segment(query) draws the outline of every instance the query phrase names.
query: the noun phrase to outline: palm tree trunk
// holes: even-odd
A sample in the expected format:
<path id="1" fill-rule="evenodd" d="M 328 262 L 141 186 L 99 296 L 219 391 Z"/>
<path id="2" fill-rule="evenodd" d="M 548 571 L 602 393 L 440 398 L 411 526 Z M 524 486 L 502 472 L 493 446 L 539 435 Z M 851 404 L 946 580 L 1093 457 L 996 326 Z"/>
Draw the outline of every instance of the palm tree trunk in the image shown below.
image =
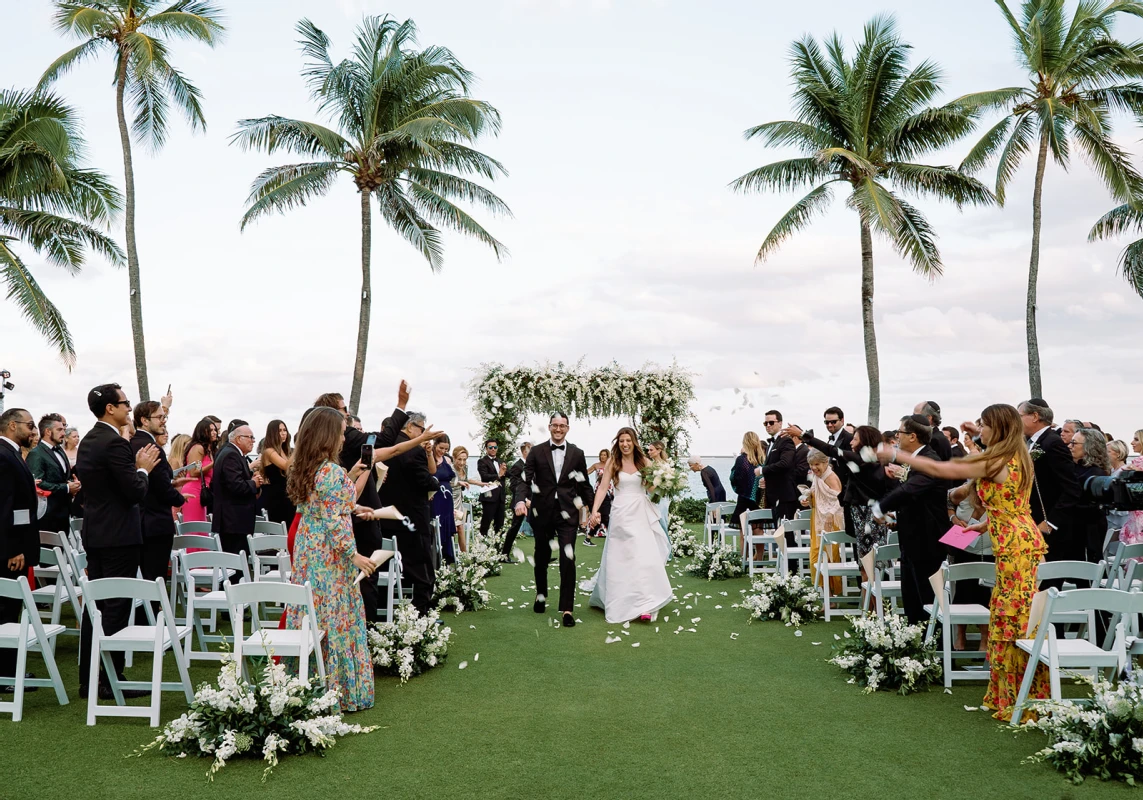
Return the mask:
<path id="1" fill-rule="evenodd" d="M 1048 138 L 1042 134 L 1039 151 L 1033 198 L 1033 229 L 1026 304 L 1026 324 L 1029 376 L 1031 397 L 1038 398 L 1043 397 L 1041 372 L 1036 323 L 1036 306 L 1041 230 L 1041 206 L 1043 182 L 1048 154 Z"/>
<path id="2" fill-rule="evenodd" d="M 350 413 L 357 414 L 362 390 L 368 343 L 371 305 L 371 221 L 370 190 L 361 190 L 361 213 L 362 235 L 361 249 L 362 269 L 362 288 L 356 356 L 350 401 L 348 406 Z"/>
<path id="3" fill-rule="evenodd" d="M 130 136 L 125 115 L 124 100 L 125 84 L 127 80 L 127 55 L 121 52 L 116 84 L 116 106 L 123 156 L 126 200 L 125 215 L 126 249 L 130 294 L 129 301 L 136 370 L 140 402 L 151 399 L 149 392 L 142 313 L 140 274 L 135 231 L 135 191 Z"/>
<path id="4" fill-rule="evenodd" d="M 874 283 L 872 238 L 870 225 L 866 219 L 861 218 L 861 246 L 862 268 L 861 295 L 863 328 L 866 364 L 869 387 L 868 424 L 879 428 L 880 392 L 878 355 L 873 310 Z"/>

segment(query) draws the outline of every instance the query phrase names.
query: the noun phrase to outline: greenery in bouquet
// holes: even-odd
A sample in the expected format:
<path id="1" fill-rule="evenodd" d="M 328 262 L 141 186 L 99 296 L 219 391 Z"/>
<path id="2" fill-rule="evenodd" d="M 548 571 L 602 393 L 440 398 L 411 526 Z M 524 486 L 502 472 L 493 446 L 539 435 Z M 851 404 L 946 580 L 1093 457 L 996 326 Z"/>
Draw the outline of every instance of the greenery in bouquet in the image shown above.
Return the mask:
<path id="1" fill-rule="evenodd" d="M 666 461 L 651 461 L 639 472 L 652 502 L 657 503 L 668 497 L 674 497 L 680 494 L 688 488 L 688 480 L 686 472 L 680 465 Z"/>
<path id="2" fill-rule="evenodd" d="M 824 609 L 821 594 L 808 578 L 796 574 L 792 575 L 768 574 L 754 581 L 750 590 L 744 596 L 741 602 L 733 606 L 750 611 L 749 621 L 760 620 L 778 620 L 789 626 L 797 627 L 820 618 Z"/>
<path id="3" fill-rule="evenodd" d="M 452 634 L 451 628 L 440 624 L 439 614 L 436 609 L 430 609 L 423 617 L 412 604 L 406 602 L 399 605 L 395 612 L 393 621 L 370 625 L 367 632 L 369 648 L 374 662 L 383 673 L 400 676 L 401 683 L 443 662 L 447 656 L 448 644 Z"/>
<path id="4" fill-rule="evenodd" d="M 216 687 L 204 682 L 197 690 L 189 711 L 168 723 L 154 741 L 136 751 L 138 756 L 154 748 L 182 757 L 190 755 L 214 757 L 208 776 L 210 780 L 232 757 L 259 754 L 267 764 L 261 779 L 265 781 L 282 756 L 315 750 L 320 753 L 335 744 L 337 738 L 352 733 L 367 733 L 377 728 L 347 724 L 342 720 L 337 691 L 327 689 L 317 675 L 304 682 L 288 674 L 284 666 L 267 659 L 255 683 L 242 679 L 236 662 L 230 657 L 221 668 Z"/>
<path id="5" fill-rule="evenodd" d="M 1029 758 L 1030 762 L 1048 762 L 1078 785 L 1088 776 L 1096 776 L 1104 780 L 1121 780 L 1133 786 L 1143 777 L 1143 677 L 1137 672 L 1131 677 L 1126 677 L 1116 685 L 1104 679 L 1094 680 L 1084 675 L 1081 679 L 1093 686 L 1093 698 L 1090 704 L 1080 705 L 1050 701 L 1039 701 L 1030 706 L 1039 716 L 1038 720 L 1025 726 L 1021 730 L 1038 730 L 1048 735 L 1048 745 Z"/>
<path id="6" fill-rule="evenodd" d="M 742 557 L 736 549 L 728 545 L 715 543 L 711 544 L 700 544 L 696 547 L 693 561 L 684 568 L 690 574 L 710 580 L 723 580 L 735 577 L 742 574 Z"/>
<path id="7" fill-rule="evenodd" d="M 851 618 L 852 632 L 845 632 L 844 638 L 835 634 L 835 639 L 842 644 L 834 646 L 834 656 L 828 661 L 851 675 L 849 682 L 863 686 L 866 693 L 882 690 L 893 690 L 902 695 L 921 690 L 942 679 L 942 664 L 936 653 L 936 640 L 924 643 L 925 626 L 910 624 L 900 615 L 887 615 L 884 620 L 870 615 Z"/>
<path id="8" fill-rule="evenodd" d="M 466 610 L 478 610 L 488 606 L 492 596 L 486 588 L 488 569 L 468 553 L 458 553 L 454 564 L 443 564 L 437 571 L 433 601 L 438 609 L 453 609 L 457 615 Z"/>
<path id="9" fill-rule="evenodd" d="M 679 517 L 673 515 L 669 517 L 668 536 L 673 554 L 678 557 L 689 558 L 694 557 L 700 544 L 695 535 L 684 523 Z"/>

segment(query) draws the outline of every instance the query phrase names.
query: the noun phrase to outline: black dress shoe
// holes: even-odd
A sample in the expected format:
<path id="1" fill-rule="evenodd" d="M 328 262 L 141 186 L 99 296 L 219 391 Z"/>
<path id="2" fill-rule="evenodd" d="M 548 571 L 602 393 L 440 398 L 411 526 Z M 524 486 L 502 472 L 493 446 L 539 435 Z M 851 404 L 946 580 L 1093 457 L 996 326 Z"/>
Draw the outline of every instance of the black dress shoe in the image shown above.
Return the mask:
<path id="1" fill-rule="evenodd" d="M 575 626 L 576 622 L 573 613 L 565 613 L 563 616 L 563 626 L 570 628 Z"/>
<path id="2" fill-rule="evenodd" d="M 533 605 L 533 611 L 536 613 L 541 614 L 545 613 L 546 609 L 546 604 L 544 600 L 537 598 Z"/>

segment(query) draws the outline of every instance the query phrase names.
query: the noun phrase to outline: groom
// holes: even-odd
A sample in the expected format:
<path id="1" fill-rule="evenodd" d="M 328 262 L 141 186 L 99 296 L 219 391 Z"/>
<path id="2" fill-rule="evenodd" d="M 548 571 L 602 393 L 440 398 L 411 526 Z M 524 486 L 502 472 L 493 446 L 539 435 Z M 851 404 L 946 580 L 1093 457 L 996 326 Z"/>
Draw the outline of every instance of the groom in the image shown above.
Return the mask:
<path id="1" fill-rule="evenodd" d="M 535 541 L 535 576 L 537 595 L 533 610 L 537 613 L 544 613 L 548 587 L 547 568 L 552 556 L 550 540 L 557 540 L 559 549 L 560 581 L 559 609 L 563 614 L 563 626 L 575 626 L 573 603 L 576 585 L 574 550 L 581 513 L 592 506 L 593 491 L 587 477 L 587 466 L 583 451 L 565 441 L 569 427 L 567 414 L 557 412 L 551 416 L 549 426 L 550 440 L 532 447 L 525 462 L 523 480 L 518 483 L 514 495 L 514 512 L 516 516 L 526 516 L 530 504 Z"/>

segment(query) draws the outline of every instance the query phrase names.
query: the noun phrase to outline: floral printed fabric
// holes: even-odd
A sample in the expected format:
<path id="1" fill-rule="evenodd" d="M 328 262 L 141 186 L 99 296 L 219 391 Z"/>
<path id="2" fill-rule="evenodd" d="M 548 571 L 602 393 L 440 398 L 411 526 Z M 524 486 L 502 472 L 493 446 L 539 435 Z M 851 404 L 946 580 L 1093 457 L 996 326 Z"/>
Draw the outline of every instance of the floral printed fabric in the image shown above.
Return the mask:
<path id="1" fill-rule="evenodd" d="M 996 583 L 991 596 L 989 637 L 987 650 L 990 667 L 990 678 L 984 701 L 985 706 L 995 711 L 994 718 L 1001 720 L 1009 720 L 1027 664 L 1027 655 L 1016 647 L 1016 639 L 1024 638 L 1032 597 L 1036 590 L 1036 568 L 1047 551 L 1043 538 L 1032 519 L 1029 502 L 1030 491 L 1019 491 L 1021 475 L 1018 459 L 1014 458 L 1007 465 L 1008 476 L 1002 484 L 985 478 L 977 481 L 978 496 L 988 512 L 990 539 L 996 563 Z M 1037 668 L 1029 699 L 1049 698 L 1048 670 L 1042 665 Z"/>
<path id="2" fill-rule="evenodd" d="M 1123 544 L 1134 544 L 1143 542 L 1143 511 L 1129 511 L 1119 538 Z M 1143 457 L 1137 457 L 1127 464 L 1128 469 L 1135 470 L 1143 470 Z"/>
<path id="3" fill-rule="evenodd" d="M 300 519 L 293 558 L 294 582 L 301 584 L 309 580 L 312 586 L 318 627 L 325 632 L 324 653 L 329 688 L 338 690 L 342 712 L 350 712 L 372 707 L 374 703 L 374 672 L 368 645 L 363 603 L 359 589 L 353 582 L 357 571 L 351 560 L 356 549 L 351 520 L 354 503 L 353 485 L 342 467 L 327 461 L 318 469 L 313 497 L 299 509 Z M 301 609 L 290 605 L 286 622 L 291 630 L 300 626 Z"/>

